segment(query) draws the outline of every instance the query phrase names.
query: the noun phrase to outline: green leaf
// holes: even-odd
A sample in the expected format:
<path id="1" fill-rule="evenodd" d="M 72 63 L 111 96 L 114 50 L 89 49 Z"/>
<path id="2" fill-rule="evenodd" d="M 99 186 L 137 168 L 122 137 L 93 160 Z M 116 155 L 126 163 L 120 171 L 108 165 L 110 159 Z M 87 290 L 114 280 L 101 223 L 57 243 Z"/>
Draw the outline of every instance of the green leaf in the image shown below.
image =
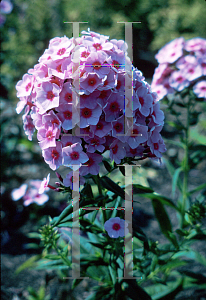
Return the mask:
<path id="1" fill-rule="evenodd" d="M 148 187 L 143 186 L 139 184 L 133 184 L 133 193 L 136 194 L 151 193 L 155 192 L 152 190 L 154 189 L 152 189 Z"/>
<path id="2" fill-rule="evenodd" d="M 123 176 L 125 176 L 125 167 L 123 166 L 119 166 L 119 169 Z"/>
<path id="3" fill-rule="evenodd" d="M 105 160 L 101 161 L 103 162 L 104 166 L 108 172 L 111 172 L 112 168 L 110 164 Z"/>
<path id="4" fill-rule="evenodd" d="M 205 266 L 206 266 L 206 258 L 203 256 L 198 252 L 191 249 L 189 250 L 180 251 L 172 256 L 174 257 L 172 258 L 185 257 L 186 257 L 192 260 L 194 260 L 200 263 Z"/>
<path id="5" fill-rule="evenodd" d="M 108 177 L 106 176 L 104 176 L 100 178 L 100 182 L 102 186 L 108 190 L 113 192 L 114 193 L 118 195 L 122 198 L 125 199 L 125 193 L 123 189 L 117 184 Z"/>
<path id="6" fill-rule="evenodd" d="M 83 279 L 74 279 L 72 285 L 71 289 L 73 290 Z"/>
<path id="7" fill-rule="evenodd" d="M 57 269 L 55 270 L 62 269 L 68 269 L 69 267 L 65 265 L 62 261 L 62 259 L 56 260 L 51 260 L 44 259 L 40 260 L 37 264 L 34 269 Z"/>
<path id="8" fill-rule="evenodd" d="M 34 267 L 36 263 L 36 261 L 40 259 L 43 256 L 39 255 L 34 255 L 36 256 L 33 256 L 27 260 L 16 269 L 15 274 L 18 274 L 25 269 Z"/>
<path id="9" fill-rule="evenodd" d="M 196 192 L 206 188 L 206 183 L 204 184 L 202 184 L 196 188 L 190 191 L 188 194 L 191 195 Z"/>
<path id="10" fill-rule="evenodd" d="M 175 172 L 175 168 L 174 167 L 168 159 L 164 158 L 163 159 L 164 163 L 165 163 L 168 170 L 171 176 L 172 178 Z M 182 183 L 180 179 L 178 178 L 177 182 L 177 186 L 180 191 L 182 191 Z"/>
<path id="11" fill-rule="evenodd" d="M 184 271 L 179 270 L 179 274 L 180 273 L 186 276 L 193 278 L 195 280 L 196 284 L 206 284 L 206 276 L 202 275 L 201 273 L 197 273 L 189 271 L 186 271 L 182 270 Z"/>
<path id="12" fill-rule="evenodd" d="M 163 204 L 157 199 L 153 199 L 152 202 L 153 207 L 155 214 L 156 217 L 161 229 L 162 233 L 168 238 L 169 238 L 169 232 L 172 232 L 172 226 L 170 220 L 166 211 L 164 208 Z"/>
<path id="13" fill-rule="evenodd" d="M 152 194 L 147 193 L 149 194 L 141 194 L 138 196 L 144 196 L 142 197 L 148 198 L 152 200 L 157 200 L 163 204 L 171 207 L 175 209 L 175 210 L 179 212 L 180 211 L 178 207 L 168 198 L 160 195 L 156 193 L 150 193 Z"/>
<path id="14" fill-rule="evenodd" d="M 176 189 L 177 184 L 179 176 L 182 170 L 182 167 L 178 167 L 180 168 L 176 169 L 173 175 L 172 180 L 172 196 L 174 196 Z"/>
<path id="15" fill-rule="evenodd" d="M 117 279 L 117 275 L 115 270 L 109 265 L 108 267 L 112 281 L 113 285 L 115 285 L 117 280 L 116 277 Z"/>
<path id="16" fill-rule="evenodd" d="M 152 300 L 173 300 L 178 293 L 182 290 L 183 282 L 183 278 L 179 278 L 174 282 L 167 282 L 167 284 L 166 285 L 160 284 L 154 284 L 151 286 L 145 288 L 146 291 L 152 296 Z"/>

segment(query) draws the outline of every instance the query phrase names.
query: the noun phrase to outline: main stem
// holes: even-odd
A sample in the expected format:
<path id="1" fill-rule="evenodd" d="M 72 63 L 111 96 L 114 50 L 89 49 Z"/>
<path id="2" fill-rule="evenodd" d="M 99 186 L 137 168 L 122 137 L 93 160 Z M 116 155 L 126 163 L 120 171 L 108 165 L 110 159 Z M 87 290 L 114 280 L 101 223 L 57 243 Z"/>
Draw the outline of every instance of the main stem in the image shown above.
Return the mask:
<path id="1" fill-rule="evenodd" d="M 185 211 L 188 198 L 188 177 L 189 169 L 188 165 L 189 159 L 189 145 L 188 147 L 189 141 L 189 135 L 190 117 L 190 100 L 187 105 L 187 118 L 185 130 L 185 149 L 183 169 L 184 176 L 183 181 L 182 199 L 181 214 L 181 228 L 185 227 L 184 226 L 184 223 Z"/>

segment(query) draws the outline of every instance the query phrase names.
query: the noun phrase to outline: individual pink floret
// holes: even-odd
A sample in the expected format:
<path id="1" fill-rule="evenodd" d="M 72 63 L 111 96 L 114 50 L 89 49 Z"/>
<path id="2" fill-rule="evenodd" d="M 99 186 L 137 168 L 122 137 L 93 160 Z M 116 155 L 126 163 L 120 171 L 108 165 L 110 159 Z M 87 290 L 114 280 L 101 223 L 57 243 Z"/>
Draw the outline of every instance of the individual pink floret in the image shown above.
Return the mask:
<path id="1" fill-rule="evenodd" d="M 70 135 L 63 135 L 61 138 L 62 147 L 72 146 L 70 145 L 77 143 L 81 144 L 81 139 L 79 137 Z"/>
<path id="2" fill-rule="evenodd" d="M 138 88 L 136 92 L 137 96 L 138 96 L 139 104 L 139 110 L 143 116 L 148 116 L 150 112 L 150 108 L 152 107 L 153 99 L 151 95 L 149 94 L 148 93 L 148 89 L 146 87 L 142 86 L 143 87 Z"/>
<path id="3" fill-rule="evenodd" d="M 23 77 L 23 79 L 17 82 L 16 87 L 17 93 L 17 97 L 21 97 L 28 96 L 31 94 L 33 86 L 34 81 L 34 77 L 33 75 L 25 74 Z"/>
<path id="4" fill-rule="evenodd" d="M 116 93 L 112 93 L 108 100 L 106 105 L 104 106 L 103 110 L 105 114 L 105 120 L 108 122 L 110 122 L 114 120 L 118 117 L 119 117 L 120 113 L 124 108 L 124 96 Z"/>
<path id="5" fill-rule="evenodd" d="M 89 125 L 95 125 L 97 124 L 102 113 L 102 109 L 98 103 L 94 109 L 87 108 L 89 107 L 80 108 L 80 128 L 84 128 L 88 126 Z"/>
<path id="6" fill-rule="evenodd" d="M 166 148 L 163 140 L 160 136 L 160 139 L 156 142 L 153 143 L 151 139 L 152 138 L 149 138 L 147 144 L 150 148 L 152 154 L 154 154 L 157 158 L 161 158 L 162 157 L 162 153 L 166 151 Z"/>
<path id="7" fill-rule="evenodd" d="M 81 91 L 85 92 L 86 93 L 90 93 L 94 92 L 97 87 L 102 86 L 103 86 L 104 82 L 104 81 L 106 78 L 106 76 L 103 77 L 105 78 L 101 78 L 95 73 L 88 73 L 90 74 L 86 74 L 81 77 L 80 78 L 80 87 Z"/>
<path id="8" fill-rule="evenodd" d="M 12 190 L 11 195 L 13 201 L 17 201 L 18 200 L 24 196 L 28 187 L 28 184 L 22 184 L 19 188 L 15 189 Z"/>
<path id="9" fill-rule="evenodd" d="M 110 146 L 110 158 L 113 162 L 113 159 L 117 164 L 121 163 L 121 158 L 122 160 L 125 156 L 126 152 L 124 148 L 124 146 L 125 144 L 120 141 L 116 139 L 115 139 Z"/>
<path id="10" fill-rule="evenodd" d="M 41 183 L 40 187 L 39 188 L 39 194 L 43 194 L 45 192 L 49 190 L 48 186 L 50 179 L 50 173 L 49 173 L 46 178 L 45 177 Z"/>
<path id="11" fill-rule="evenodd" d="M 63 148 L 63 165 L 69 166 L 73 165 L 77 165 L 81 166 L 81 164 L 85 163 L 88 159 L 88 155 L 84 153 L 82 147 L 79 143 L 75 143 L 75 144 Z"/>
<path id="12" fill-rule="evenodd" d="M 104 228 L 107 232 L 110 237 L 113 238 L 117 238 L 126 236 L 129 232 L 128 228 L 128 224 L 125 220 L 118 218 L 120 217 L 114 217 L 116 218 L 111 218 L 104 223 Z M 125 227 L 126 225 L 126 229 Z"/>
<path id="13" fill-rule="evenodd" d="M 63 179 L 63 182 L 64 186 L 69 187 L 73 190 L 74 190 L 75 185 L 73 183 L 78 181 L 78 177 L 73 175 L 74 172 L 72 171 L 70 172 L 65 176 L 67 177 Z M 84 185 L 85 181 L 84 177 L 80 176 L 79 177 L 79 185 Z"/>
<path id="14" fill-rule="evenodd" d="M 43 150 L 50 147 L 55 147 L 56 145 L 56 139 L 60 138 L 59 137 L 59 129 L 58 125 L 52 125 L 54 126 L 49 126 L 46 128 L 40 128 L 37 134 L 37 137 L 39 141 L 39 144 L 42 150 Z"/>
<path id="15" fill-rule="evenodd" d="M 37 98 L 36 98 L 38 109 L 39 107 L 39 113 L 42 114 L 43 114 L 50 109 L 52 109 L 59 106 L 59 97 L 60 89 L 58 85 L 50 83 L 51 82 L 43 82 L 40 89 L 37 93 Z"/>
<path id="16" fill-rule="evenodd" d="M 167 44 L 161 49 L 159 51 L 156 55 L 155 57 L 158 61 L 160 63 L 173 63 L 183 55 L 183 49 L 185 41 L 184 38 L 180 37 L 172 41 Z"/>
<path id="17" fill-rule="evenodd" d="M 174 71 L 171 76 L 169 81 L 171 86 L 172 87 L 176 90 L 178 91 L 182 91 L 184 88 L 188 87 L 190 83 L 189 82 L 186 78 L 184 73 L 180 70 L 178 71 Z"/>
<path id="18" fill-rule="evenodd" d="M 62 146 L 60 142 L 58 140 L 55 147 L 50 147 L 42 151 L 42 156 L 43 156 L 46 163 L 50 165 L 48 166 L 53 170 L 60 168 L 58 167 L 62 165 L 63 154 L 62 156 Z"/>
<path id="19" fill-rule="evenodd" d="M 61 104 L 56 110 L 58 111 L 57 115 L 60 120 L 62 124 L 62 128 L 66 130 L 70 130 L 70 129 L 74 128 L 74 127 L 79 121 L 79 116 L 78 112 L 76 108 L 73 104 Z"/>
<path id="20" fill-rule="evenodd" d="M 196 94 L 198 98 L 204 98 L 205 101 L 206 99 L 206 80 L 201 80 L 203 81 L 200 81 L 194 85 L 193 90 L 195 94 Z"/>
<path id="21" fill-rule="evenodd" d="M 100 152 L 103 152 L 105 148 L 105 146 L 103 145 L 105 142 L 106 141 L 104 137 L 103 138 L 97 137 L 99 136 L 95 136 L 91 138 L 85 138 L 86 142 L 90 144 L 86 145 L 85 146 L 87 150 L 87 152 L 94 153 L 96 150 Z"/>
<path id="22" fill-rule="evenodd" d="M 28 138 L 31 142 L 33 134 L 35 131 L 35 127 L 32 121 L 32 120 L 31 116 L 26 114 L 27 115 L 23 115 L 22 118 L 23 122 L 23 126 L 25 133 L 28 137 Z"/>
<path id="23" fill-rule="evenodd" d="M 82 167 L 81 165 L 80 172 L 81 176 L 84 176 L 90 173 L 90 174 L 95 175 L 99 174 L 100 167 L 99 163 L 101 163 L 103 158 L 102 155 L 94 153 L 88 153 L 87 151 L 87 155 L 89 159 L 89 161 L 88 159 Z"/>
<path id="24" fill-rule="evenodd" d="M 134 149 L 140 145 L 142 143 L 146 142 L 148 139 L 148 130 L 147 126 L 142 125 L 138 124 L 133 124 L 133 126 L 131 126 L 127 132 L 126 136 L 126 141 L 132 149 Z"/>

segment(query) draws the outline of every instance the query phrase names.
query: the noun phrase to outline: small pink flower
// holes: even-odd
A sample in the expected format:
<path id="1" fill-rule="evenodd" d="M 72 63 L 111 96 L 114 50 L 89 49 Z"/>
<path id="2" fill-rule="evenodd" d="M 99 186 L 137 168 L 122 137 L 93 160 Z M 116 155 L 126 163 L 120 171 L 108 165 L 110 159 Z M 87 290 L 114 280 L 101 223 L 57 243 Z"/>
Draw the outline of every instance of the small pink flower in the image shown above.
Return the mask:
<path id="1" fill-rule="evenodd" d="M 100 167 L 99 163 L 101 163 L 103 158 L 102 155 L 94 153 L 88 153 L 87 151 L 87 155 L 89 159 L 90 160 L 86 161 L 85 166 L 82 166 L 80 169 L 80 173 L 83 177 L 84 176 L 90 173 L 90 174 L 95 175 L 99 174 Z"/>
<path id="2" fill-rule="evenodd" d="M 17 93 L 17 97 L 21 97 L 28 96 L 30 95 L 33 87 L 34 77 L 33 75 L 25 74 L 23 77 L 23 79 L 19 81 L 18 82 L 16 86 Z"/>
<path id="3" fill-rule="evenodd" d="M 63 165 L 69 166 L 72 165 L 77 165 L 81 166 L 81 164 L 86 162 L 88 160 L 88 156 L 84 153 L 82 147 L 79 143 L 75 143 L 75 144 L 63 148 Z"/>
<path id="4" fill-rule="evenodd" d="M 194 85 L 193 90 L 195 94 L 196 94 L 198 98 L 204 98 L 206 101 L 206 81 L 204 80 L 203 80 L 199 82 Z"/>
<path id="5" fill-rule="evenodd" d="M 39 113 L 42 114 L 43 114 L 50 109 L 52 109 L 59 106 L 59 94 L 60 90 L 58 85 L 50 83 L 51 82 L 43 82 L 41 86 L 41 89 L 38 90 L 37 95 L 36 102 L 37 100 L 37 106 L 39 109 Z"/>
<path id="6" fill-rule="evenodd" d="M 127 235 L 129 232 L 128 228 L 124 228 L 126 227 L 124 226 L 128 227 L 128 223 L 124 220 L 119 218 L 120 217 L 114 217 L 116 218 L 111 218 L 105 222 L 104 227 L 104 228 L 107 232 L 110 237 L 113 238 L 123 237 Z"/>
<path id="7" fill-rule="evenodd" d="M 50 173 L 49 173 L 46 178 L 45 177 L 41 183 L 41 185 L 39 189 L 39 194 L 43 194 L 44 192 L 49 190 L 48 186 L 50 179 Z"/>
<path id="8" fill-rule="evenodd" d="M 62 164 L 63 155 L 62 152 L 62 145 L 58 140 L 55 147 L 50 147 L 43 150 L 42 155 L 43 156 L 46 163 L 49 164 L 50 168 L 53 170 L 55 170 L 59 168 Z"/>
<path id="9" fill-rule="evenodd" d="M 64 186 L 69 187 L 73 190 L 75 185 L 72 183 L 77 182 L 78 179 L 77 176 L 73 176 L 73 171 L 72 171 L 67 174 L 65 179 L 63 179 L 63 182 Z M 80 179 L 79 185 L 84 185 L 85 181 L 84 177 L 80 176 L 79 181 Z"/>
<path id="10" fill-rule="evenodd" d="M 28 187 L 28 185 L 26 184 L 24 184 L 19 187 L 19 188 L 12 190 L 11 196 L 13 201 L 17 201 L 18 200 L 24 196 Z"/>

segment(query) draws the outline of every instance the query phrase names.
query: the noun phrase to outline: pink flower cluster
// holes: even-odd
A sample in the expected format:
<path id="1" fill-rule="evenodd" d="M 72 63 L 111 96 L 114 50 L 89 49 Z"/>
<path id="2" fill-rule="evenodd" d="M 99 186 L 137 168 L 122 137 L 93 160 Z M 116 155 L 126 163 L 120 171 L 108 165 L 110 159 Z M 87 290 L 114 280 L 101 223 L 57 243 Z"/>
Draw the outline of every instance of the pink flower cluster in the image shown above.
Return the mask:
<path id="1" fill-rule="evenodd" d="M 159 99 L 162 99 L 165 95 L 173 93 L 177 90 L 179 92 L 188 87 L 192 87 L 193 91 L 198 98 L 204 98 L 206 101 L 206 39 L 200 38 L 194 38 L 185 42 L 183 36 L 172 41 L 163 47 L 155 56 L 159 63 L 159 66 L 155 70 L 151 86 L 153 91 L 158 94 Z"/>
<path id="2" fill-rule="evenodd" d="M 91 31 L 83 32 L 80 38 L 55 37 L 50 41 L 49 47 L 39 59 L 39 63 L 29 70 L 16 85 L 17 95 L 20 99 L 16 109 L 19 114 L 25 107 L 25 112 L 23 116 L 24 129 L 30 141 L 36 128 L 43 157 L 52 170 L 56 170 L 62 165 L 70 167 L 76 165 L 76 169 L 80 168 L 80 176 L 89 174 L 98 175 L 103 152 L 109 150 L 111 160 L 118 164 L 126 157 L 150 157 L 159 158 L 166 149 L 160 133 L 164 123 L 164 115 L 160 108 L 156 93 L 152 92 L 149 84 L 145 82 L 141 72 L 133 67 L 127 53 L 127 44 L 122 40 L 109 40 L 109 37 Z M 71 186 L 71 175 L 69 173 L 65 182 L 67 186 Z M 126 94 L 126 90 L 132 92 Z"/>
<path id="3" fill-rule="evenodd" d="M 22 198 L 24 207 L 25 206 L 27 206 L 33 203 L 35 203 L 38 205 L 42 205 L 49 200 L 49 196 L 44 192 L 46 192 L 50 189 L 46 187 L 40 194 L 39 188 L 40 190 L 42 183 L 42 181 L 40 180 L 30 180 L 29 184 L 23 184 L 18 188 L 13 190 L 11 194 L 12 199 L 13 201 L 17 201 L 21 199 Z"/>

